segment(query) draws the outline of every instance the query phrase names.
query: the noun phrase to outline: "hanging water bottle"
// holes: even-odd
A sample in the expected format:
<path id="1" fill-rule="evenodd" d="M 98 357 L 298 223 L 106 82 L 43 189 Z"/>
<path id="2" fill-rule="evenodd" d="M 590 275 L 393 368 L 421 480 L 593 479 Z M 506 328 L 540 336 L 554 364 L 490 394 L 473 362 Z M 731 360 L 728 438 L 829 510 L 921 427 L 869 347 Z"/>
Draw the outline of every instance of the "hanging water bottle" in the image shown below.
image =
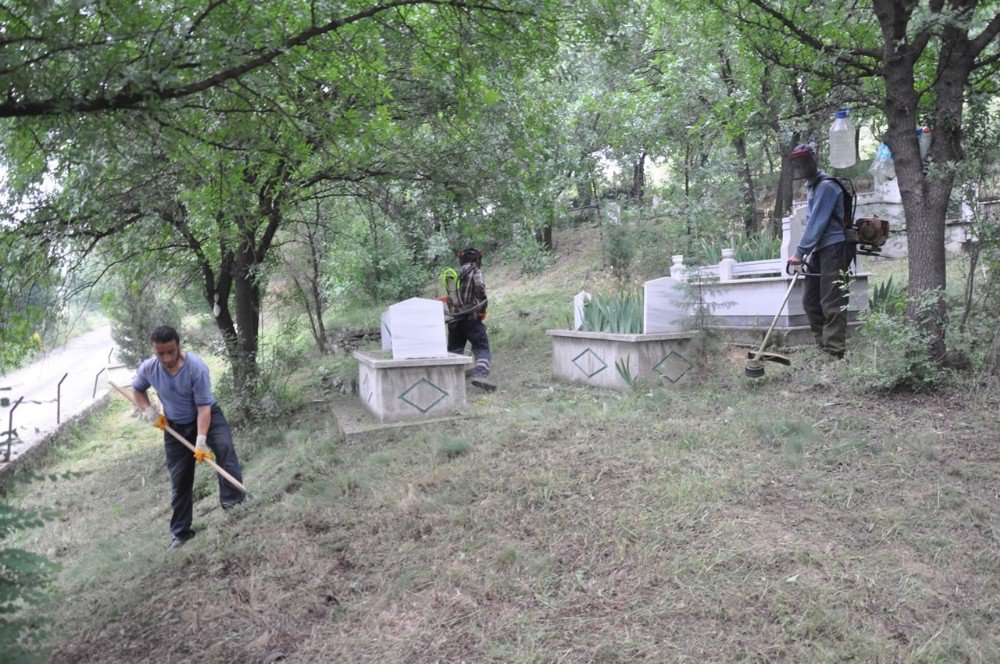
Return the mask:
<path id="1" fill-rule="evenodd" d="M 922 162 L 926 162 L 928 152 L 930 147 L 932 135 L 931 134 L 931 127 L 926 126 L 917 130 L 917 134 L 920 157 Z"/>
<path id="2" fill-rule="evenodd" d="M 838 109 L 835 115 L 835 119 L 829 131 L 830 145 L 830 167 L 841 169 L 852 167 L 856 162 L 857 158 L 855 147 L 855 129 L 849 118 L 849 111 L 845 109 Z"/>
<path id="3" fill-rule="evenodd" d="M 889 148 L 887 144 L 881 143 L 877 151 L 870 170 L 875 180 L 885 181 L 896 177 L 894 166 L 894 162 Z"/>

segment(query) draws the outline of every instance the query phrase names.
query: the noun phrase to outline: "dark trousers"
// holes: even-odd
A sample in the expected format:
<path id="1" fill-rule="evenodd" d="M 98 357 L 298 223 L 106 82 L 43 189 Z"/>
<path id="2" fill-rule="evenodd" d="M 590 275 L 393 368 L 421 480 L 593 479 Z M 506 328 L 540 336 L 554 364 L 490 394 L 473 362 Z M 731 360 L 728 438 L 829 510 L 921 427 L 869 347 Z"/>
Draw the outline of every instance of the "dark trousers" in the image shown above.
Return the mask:
<path id="1" fill-rule="evenodd" d="M 194 535 L 191 525 L 193 518 L 193 486 L 196 462 L 192 452 L 165 430 L 164 437 L 166 460 L 172 485 L 171 506 L 173 511 L 170 524 L 171 533 L 177 538 L 185 539 Z M 207 443 L 215 456 L 216 463 L 242 483 L 241 469 L 234 447 L 231 428 L 218 405 L 212 405 L 211 422 L 207 437 Z M 220 503 L 225 507 L 244 501 L 244 494 L 219 476 Z M 197 422 L 185 424 L 171 423 L 171 427 L 191 443 L 195 444 L 197 433 Z"/>
<path id="2" fill-rule="evenodd" d="M 813 251 L 808 263 L 808 271 L 819 276 L 809 276 L 805 278 L 802 303 L 817 345 L 826 352 L 835 355 L 842 356 L 846 349 L 848 292 L 845 287 L 849 282 L 847 274 L 854 257 L 853 245 L 846 242 L 841 242 Z"/>
<path id="3" fill-rule="evenodd" d="M 476 361 L 474 372 L 475 376 L 484 377 L 490 374 L 491 370 L 490 365 L 491 356 L 486 328 L 483 322 L 476 316 L 469 316 L 448 325 L 448 352 L 453 353 L 465 353 L 466 342 L 471 343 L 473 355 Z"/>

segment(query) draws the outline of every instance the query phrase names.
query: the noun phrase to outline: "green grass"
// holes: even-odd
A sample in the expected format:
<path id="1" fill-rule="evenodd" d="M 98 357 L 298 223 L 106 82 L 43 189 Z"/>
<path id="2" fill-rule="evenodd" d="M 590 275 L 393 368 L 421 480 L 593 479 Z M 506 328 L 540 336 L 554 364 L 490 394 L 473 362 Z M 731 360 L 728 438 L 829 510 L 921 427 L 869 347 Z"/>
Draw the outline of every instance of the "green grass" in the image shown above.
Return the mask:
<path id="1" fill-rule="evenodd" d="M 381 443 L 344 443 L 324 410 L 311 404 L 338 378 L 350 378 L 357 367 L 345 357 L 309 358 L 288 375 L 281 418 L 235 436 L 251 498 L 233 513 L 219 510 L 213 478 L 199 468 L 196 538 L 180 551 L 166 551 L 169 491 L 158 433 L 135 421 L 119 401 L 45 458 L 45 471 L 85 471 L 81 477 L 16 490 L 19 505 L 55 507 L 61 518 L 14 541 L 62 564 L 48 615 L 55 623 L 52 661 L 259 661 L 276 649 L 300 661 L 881 661 L 997 661 L 1000 643 L 994 624 L 1000 560 L 996 545 L 995 391 L 865 399 L 850 391 L 845 367 L 814 362 L 808 353 L 795 354 L 793 370 L 776 369 L 756 383 L 745 378 L 740 353 L 718 359 L 700 379 L 682 388 L 648 387 L 621 394 L 552 381 L 547 328 L 562 327 L 579 283 L 563 283 L 558 260 L 554 269 L 530 281 L 502 278 L 488 321 L 499 392 L 473 396 L 461 422 Z"/>

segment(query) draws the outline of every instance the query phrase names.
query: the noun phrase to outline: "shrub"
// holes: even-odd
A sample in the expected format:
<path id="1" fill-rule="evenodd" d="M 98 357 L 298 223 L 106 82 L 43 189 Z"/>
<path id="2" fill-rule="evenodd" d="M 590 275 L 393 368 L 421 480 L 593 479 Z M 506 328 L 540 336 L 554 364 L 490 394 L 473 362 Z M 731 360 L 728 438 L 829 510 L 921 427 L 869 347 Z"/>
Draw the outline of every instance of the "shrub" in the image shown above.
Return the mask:
<path id="1" fill-rule="evenodd" d="M 897 315 L 902 314 L 906 307 L 906 290 L 904 286 L 894 284 L 891 275 L 889 279 L 871 288 L 869 295 L 869 311 Z"/>
<path id="2" fill-rule="evenodd" d="M 40 646 L 45 634 L 44 626 L 27 616 L 26 612 L 45 603 L 47 599 L 47 587 L 58 566 L 45 558 L 21 549 L 5 546 L 8 539 L 17 532 L 41 526 L 51 515 L 12 506 L 5 495 L 0 498 L 0 651 L 4 662 L 45 662 L 45 654 Z M 16 481 L 26 481 L 35 478 L 31 476 Z"/>
<path id="3" fill-rule="evenodd" d="M 747 262 L 779 258 L 782 238 L 771 233 L 769 229 L 765 228 L 758 232 L 749 235 L 743 238 L 742 242 L 733 242 L 735 251 L 734 257 L 737 262 Z M 702 239 L 698 259 L 708 265 L 717 264 L 722 258 L 721 252 L 722 248 L 720 244 Z"/>
<path id="4" fill-rule="evenodd" d="M 623 224 L 609 226 L 607 235 L 606 252 L 607 263 L 616 279 L 623 282 L 630 278 L 635 249 L 630 228 Z"/>
<path id="5" fill-rule="evenodd" d="M 102 308 L 111 321 L 111 335 L 118 349 L 118 357 L 127 367 L 136 367 L 145 359 L 150 356 L 149 332 L 158 325 L 170 325 L 179 330 L 180 314 L 174 299 L 163 294 L 160 284 L 151 279 L 145 280 L 130 279 L 120 281 L 106 294 L 102 303 Z"/>
<path id="6" fill-rule="evenodd" d="M 503 252 L 505 259 L 518 265 L 523 275 L 529 276 L 540 273 L 546 269 L 551 261 L 552 254 L 530 234 L 523 233 L 515 237 Z"/>
<path id="7" fill-rule="evenodd" d="M 917 392 L 932 390 L 938 386 L 946 374 L 930 354 L 931 341 L 926 332 L 911 323 L 898 313 L 889 313 L 882 311 L 870 311 L 866 318 L 861 337 L 851 360 L 850 375 L 863 391 L 880 392 L 910 391 Z"/>

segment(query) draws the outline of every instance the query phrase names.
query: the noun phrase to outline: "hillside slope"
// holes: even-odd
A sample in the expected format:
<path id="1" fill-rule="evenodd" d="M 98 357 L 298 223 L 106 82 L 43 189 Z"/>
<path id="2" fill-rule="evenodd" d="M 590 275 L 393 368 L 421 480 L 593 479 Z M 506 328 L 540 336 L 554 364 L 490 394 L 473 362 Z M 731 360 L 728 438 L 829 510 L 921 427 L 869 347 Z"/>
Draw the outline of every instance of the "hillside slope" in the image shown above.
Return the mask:
<path id="1" fill-rule="evenodd" d="M 351 377 L 352 362 L 338 357 L 311 358 L 292 377 L 286 417 L 236 436 L 251 500 L 233 512 L 219 510 L 213 477 L 199 468 L 194 541 L 178 551 L 168 551 L 169 488 L 157 433 L 138 423 L 119 401 L 46 458 L 44 471 L 82 471 L 79 477 L 17 489 L 20 505 L 54 507 L 62 516 L 14 543 L 47 555 L 62 565 L 47 616 L 54 621 L 52 662 L 261 662 L 282 653 L 287 661 L 700 661 L 767 660 L 996 661 L 1000 659 L 998 526 L 1000 470 L 995 424 L 1000 396 L 978 389 L 870 400 L 843 388 L 845 364 L 826 364 L 809 351 L 796 352 L 794 370 L 774 370 L 757 383 L 744 378 L 742 361 L 720 346 L 696 382 L 682 388 L 649 387 L 624 395 L 558 383 L 551 378 L 548 328 L 564 326 L 570 315 L 569 297 L 588 279 L 599 279 L 599 254 L 591 233 L 562 238 L 563 256 L 539 277 L 524 279 L 508 266 L 494 266 L 487 274 L 494 299 L 489 321 L 498 393 L 474 395 L 463 423 L 382 443 L 348 445 L 339 439 L 325 409 L 311 404 L 334 374 Z"/>

